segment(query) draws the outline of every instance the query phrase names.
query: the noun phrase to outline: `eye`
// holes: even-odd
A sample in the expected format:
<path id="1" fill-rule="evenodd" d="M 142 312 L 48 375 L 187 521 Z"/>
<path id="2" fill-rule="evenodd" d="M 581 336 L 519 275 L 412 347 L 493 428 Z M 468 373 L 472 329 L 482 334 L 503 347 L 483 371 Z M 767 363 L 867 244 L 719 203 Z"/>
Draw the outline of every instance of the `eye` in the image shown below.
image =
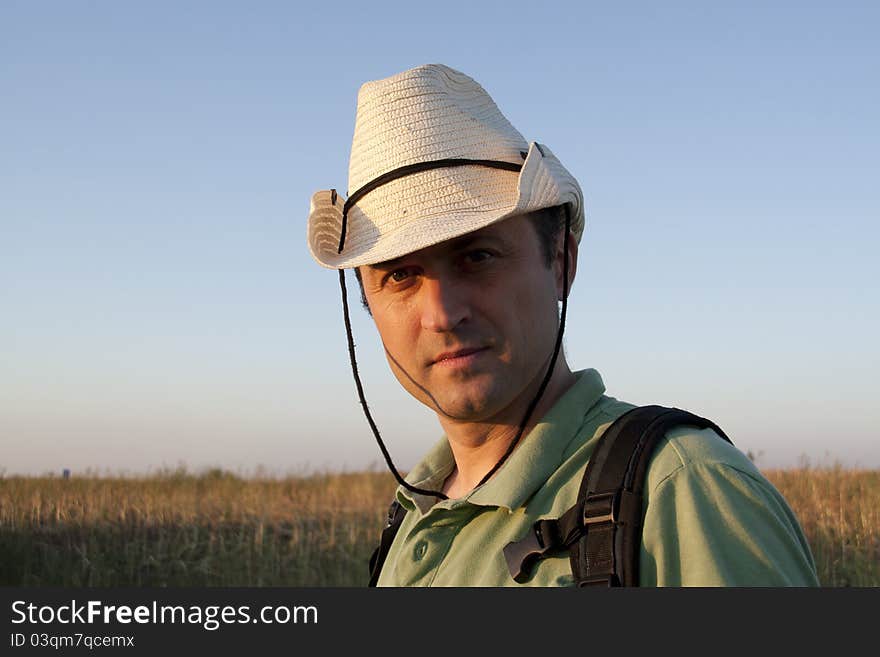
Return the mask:
<path id="1" fill-rule="evenodd" d="M 469 264 L 478 264 L 486 262 L 490 260 L 494 257 L 494 254 L 485 249 L 475 249 L 465 253 L 464 256 L 465 261 Z"/>
<path id="2" fill-rule="evenodd" d="M 409 277 L 410 273 L 407 269 L 398 269 L 393 271 L 389 274 L 388 278 L 397 283 L 404 281 L 405 279 Z"/>
<path id="3" fill-rule="evenodd" d="M 403 266 L 388 271 L 382 278 L 382 286 L 389 285 L 395 290 L 400 290 L 410 286 L 416 279 L 419 274 L 419 269 L 412 266 Z"/>

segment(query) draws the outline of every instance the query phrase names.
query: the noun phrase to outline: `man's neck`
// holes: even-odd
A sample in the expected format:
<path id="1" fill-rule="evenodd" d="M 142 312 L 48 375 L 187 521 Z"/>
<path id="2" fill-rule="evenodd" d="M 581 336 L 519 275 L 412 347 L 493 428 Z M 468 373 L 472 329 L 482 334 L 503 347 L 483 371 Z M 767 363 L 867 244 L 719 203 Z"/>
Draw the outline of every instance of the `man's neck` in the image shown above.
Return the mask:
<path id="1" fill-rule="evenodd" d="M 456 467 L 444 483 L 443 492 L 450 498 L 460 497 L 473 490 L 504 455 L 516 437 L 525 412 L 538 390 L 535 386 L 504 417 L 485 422 L 459 422 L 438 414 L 438 418 L 444 430 L 454 457 Z M 561 357 L 557 362 L 553 375 L 522 433 L 520 440 L 529 432 L 575 382 L 577 377 Z"/>

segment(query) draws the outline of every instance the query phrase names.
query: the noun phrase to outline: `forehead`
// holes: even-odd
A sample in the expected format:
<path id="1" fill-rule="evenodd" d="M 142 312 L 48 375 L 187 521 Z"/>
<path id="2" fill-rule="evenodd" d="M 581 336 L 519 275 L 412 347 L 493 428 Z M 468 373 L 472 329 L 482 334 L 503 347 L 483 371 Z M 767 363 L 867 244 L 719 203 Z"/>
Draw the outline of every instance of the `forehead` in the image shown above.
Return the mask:
<path id="1" fill-rule="evenodd" d="M 532 221 L 530 215 L 516 215 L 483 228 L 396 258 L 367 266 L 367 269 L 386 269 L 400 264 L 410 260 L 427 259 L 446 256 L 481 244 L 490 242 L 510 248 L 521 247 L 528 243 L 528 239 L 533 239 L 537 244 L 537 234 L 531 225 Z"/>

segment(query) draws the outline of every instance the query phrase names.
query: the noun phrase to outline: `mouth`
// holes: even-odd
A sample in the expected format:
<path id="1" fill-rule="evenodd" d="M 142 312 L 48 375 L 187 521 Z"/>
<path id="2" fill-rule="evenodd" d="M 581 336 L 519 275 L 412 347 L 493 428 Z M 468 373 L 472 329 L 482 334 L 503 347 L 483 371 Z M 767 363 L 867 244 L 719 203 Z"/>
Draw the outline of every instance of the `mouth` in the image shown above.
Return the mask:
<path id="1" fill-rule="evenodd" d="M 453 351 L 444 352 L 435 357 L 431 363 L 432 366 L 444 366 L 442 367 L 470 365 L 482 352 L 488 351 L 488 347 L 475 347 L 473 348 L 465 348 Z"/>

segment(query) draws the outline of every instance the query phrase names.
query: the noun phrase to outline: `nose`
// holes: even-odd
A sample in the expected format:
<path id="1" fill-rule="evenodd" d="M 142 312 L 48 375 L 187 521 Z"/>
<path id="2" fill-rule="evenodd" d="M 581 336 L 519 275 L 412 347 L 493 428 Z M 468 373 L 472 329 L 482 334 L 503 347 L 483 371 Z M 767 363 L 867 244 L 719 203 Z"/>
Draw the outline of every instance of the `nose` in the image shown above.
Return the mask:
<path id="1" fill-rule="evenodd" d="M 421 325 L 423 329 L 436 332 L 451 331 L 470 318 L 470 306 L 468 299 L 467 291 L 450 279 L 445 277 L 425 277 L 419 290 L 420 298 Z"/>

